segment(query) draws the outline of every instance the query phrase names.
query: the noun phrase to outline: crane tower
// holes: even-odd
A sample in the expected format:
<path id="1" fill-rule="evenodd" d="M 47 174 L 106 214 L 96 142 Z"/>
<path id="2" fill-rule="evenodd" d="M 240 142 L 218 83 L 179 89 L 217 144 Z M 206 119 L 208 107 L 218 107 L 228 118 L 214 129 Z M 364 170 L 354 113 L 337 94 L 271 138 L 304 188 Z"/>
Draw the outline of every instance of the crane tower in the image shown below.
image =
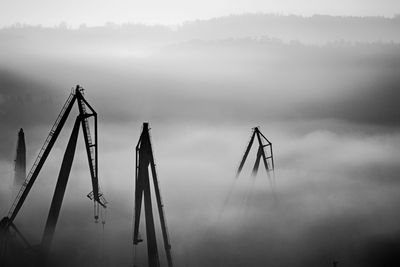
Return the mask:
<path id="1" fill-rule="evenodd" d="M 160 220 L 168 266 L 169 267 L 173 267 L 171 252 L 171 247 L 168 234 L 167 226 L 164 214 L 164 210 L 159 187 L 156 169 L 149 131 L 148 123 L 143 123 L 142 133 L 141 134 L 136 149 L 135 189 L 135 195 L 134 228 L 133 239 L 134 247 L 144 240 L 142 240 L 139 235 L 139 228 L 142 200 L 144 200 L 144 207 L 146 226 L 147 247 L 148 255 L 148 267 L 159 267 L 160 263 L 157 246 L 154 222 L 152 206 L 150 185 L 149 168 L 150 167 L 152 175 L 154 188 Z"/>
<path id="2" fill-rule="evenodd" d="M 14 178 L 14 187 L 20 187 L 23 183 L 25 179 L 26 175 L 26 153 L 25 138 L 23 129 L 21 128 L 18 134 L 17 148 L 16 153 L 15 161 Z"/>

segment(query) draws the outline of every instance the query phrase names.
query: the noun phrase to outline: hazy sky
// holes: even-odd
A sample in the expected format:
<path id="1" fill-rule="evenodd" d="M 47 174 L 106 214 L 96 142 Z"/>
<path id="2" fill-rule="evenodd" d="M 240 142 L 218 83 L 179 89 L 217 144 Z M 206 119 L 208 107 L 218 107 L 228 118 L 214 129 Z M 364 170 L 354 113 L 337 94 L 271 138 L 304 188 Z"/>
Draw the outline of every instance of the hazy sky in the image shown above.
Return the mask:
<path id="1" fill-rule="evenodd" d="M 91 185 L 82 135 L 79 140 L 53 243 L 50 266 L 132 266 L 132 235 L 135 147 L 143 121 L 150 122 L 153 146 L 175 264 L 184 267 L 332 266 L 332 260 L 338 260 L 341 267 L 400 267 L 400 108 L 400 58 L 399 19 L 300 18 L 253 15 L 186 24 L 173 31 L 165 27 L 136 26 L 115 28 L 103 27 L 70 31 L 59 29 L 13 28 L 0 30 L 0 218 L 7 213 L 12 197 L 13 165 L 18 130 L 24 128 L 27 151 L 27 166 L 29 170 L 72 87 L 78 83 L 85 88 L 85 97 L 99 114 L 99 177 L 101 188 L 109 202 L 104 231 L 93 219 L 93 205 L 86 197 Z M 271 2 L 238 2 L 234 5 L 206 0 L 201 4 L 169 2 L 167 6 L 144 1 L 136 8 L 126 4 L 79 4 L 74 0 L 61 4 L 26 5 L 16 0 L 0 8 L 0 20 L 57 24 L 61 21 L 72 22 L 103 23 L 108 20 L 166 21 L 258 10 L 273 11 L 288 6 L 287 12 L 299 13 L 362 14 L 390 14 L 396 10 L 393 2 L 350 5 L 341 0 L 334 5 L 310 4 L 301 9 L 299 5 L 286 1 L 279 5 Z M 76 105 L 15 221 L 18 228 L 34 246 L 40 241 L 63 155 L 77 110 Z M 254 146 L 239 178 L 233 179 L 253 126 L 259 126 L 274 146 L 276 186 L 272 189 L 265 171 L 261 169 L 256 180 L 250 177 L 256 154 Z M 147 258 L 145 243 L 141 243 L 136 250 L 138 266 L 146 266 Z M 156 218 L 157 239 L 162 252 L 160 227 Z M 30 260 L 16 250 L 19 260 Z M 143 47 L 150 50 L 149 54 L 141 53 Z M 147 233 L 141 225 L 142 238 Z"/>
<path id="2" fill-rule="evenodd" d="M 69 1 L 61 0 L 40 0 L 36 1 L 20 0 L 0 0 L 0 26 L 11 25 L 18 22 L 32 24 L 39 24 L 50 26 L 57 25 L 63 21 L 73 26 L 77 26 L 83 23 L 90 25 L 101 25 L 108 21 L 119 23 L 130 22 L 173 24 L 180 23 L 187 20 L 201 19 L 247 12 L 257 12 L 308 15 L 319 14 L 364 16 L 392 16 L 400 13 L 400 3 L 396 0 L 355 0 L 351 1 L 339 0 L 327 0 L 323 1 L 317 0 L 302 1 L 294 0 L 215 0 L 191 1 L 178 0 L 164 1 L 157 0 L 143 1 L 117 0 L 113 1 L 105 0 L 93 0 L 83 1 L 73 0 Z"/>

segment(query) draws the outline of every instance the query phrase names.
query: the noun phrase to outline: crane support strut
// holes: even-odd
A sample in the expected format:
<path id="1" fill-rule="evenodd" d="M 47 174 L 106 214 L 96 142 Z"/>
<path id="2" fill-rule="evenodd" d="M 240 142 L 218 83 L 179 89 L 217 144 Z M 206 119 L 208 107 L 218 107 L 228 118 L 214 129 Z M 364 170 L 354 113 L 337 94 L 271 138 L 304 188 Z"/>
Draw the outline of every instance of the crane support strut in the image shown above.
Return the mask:
<path id="1" fill-rule="evenodd" d="M 72 133 L 67 146 L 59 174 L 51 205 L 45 228 L 41 245 L 43 251 L 46 253 L 49 251 L 52 240 L 57 222 L 62 203 L 70 173 L 75 152 L 79 130 L 79 125 L 80 121 L 79 115 L 75 122 Z"/>

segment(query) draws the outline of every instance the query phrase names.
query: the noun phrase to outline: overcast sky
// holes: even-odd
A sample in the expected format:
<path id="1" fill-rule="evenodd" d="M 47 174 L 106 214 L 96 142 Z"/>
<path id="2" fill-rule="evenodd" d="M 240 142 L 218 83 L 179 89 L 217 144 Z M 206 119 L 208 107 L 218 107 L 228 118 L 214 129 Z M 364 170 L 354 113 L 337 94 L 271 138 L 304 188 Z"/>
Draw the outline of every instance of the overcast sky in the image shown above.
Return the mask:
<path id="1" fill-rule="evenodd" d="M 36 1 L 22 0 L 0 0 L 0 27 L 8 26 L 18 22 L 32 24 L 41 24 L 47 26 L 57 25 L 61 22 L 65 22 L 73 26 L 78 26 L 83 23 L 90 25 L 102 25 L 108 21 L 119 23 L 132 22 L 138 22 L 150 24 L 177 24 L 188 20 L 203 19 L 247 12 L 260 12 L 286 14 L 295 14 L 309 16 L 315 14 L 321 14 L 355 16 L 384 16 L 391 17 L 400 13 L 400 3 L 396 0 L 354 0 L 350 1 L 342 0 L 327 0 L 323 1 L 317 0 L 302 1 L 294 0 L 215 0 L 192 1 L 178 0 L 165 1 L 155 0 L 145 1 L 117 0 L 113 1 L 103 0 L 91 0 L 85 1 L 73 0 L 69 1 L 59 0 L 40 0 Z"/>

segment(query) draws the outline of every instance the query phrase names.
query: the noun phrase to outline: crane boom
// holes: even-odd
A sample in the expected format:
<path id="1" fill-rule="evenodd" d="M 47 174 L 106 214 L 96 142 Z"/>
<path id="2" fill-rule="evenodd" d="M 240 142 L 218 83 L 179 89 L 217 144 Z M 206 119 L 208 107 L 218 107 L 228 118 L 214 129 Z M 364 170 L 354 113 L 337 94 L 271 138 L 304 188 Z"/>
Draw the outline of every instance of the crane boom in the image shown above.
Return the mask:
<path id="1" fill-rule="evenodd" d="M 12 223 L 19 211 L 23 204 L 39 173 L 62 129 L 76 99 L 75 93 L 71 93 L 58 116 L 49 133 L 35 161 L 23 184 L 8 213 L 8 223 Z"/>

